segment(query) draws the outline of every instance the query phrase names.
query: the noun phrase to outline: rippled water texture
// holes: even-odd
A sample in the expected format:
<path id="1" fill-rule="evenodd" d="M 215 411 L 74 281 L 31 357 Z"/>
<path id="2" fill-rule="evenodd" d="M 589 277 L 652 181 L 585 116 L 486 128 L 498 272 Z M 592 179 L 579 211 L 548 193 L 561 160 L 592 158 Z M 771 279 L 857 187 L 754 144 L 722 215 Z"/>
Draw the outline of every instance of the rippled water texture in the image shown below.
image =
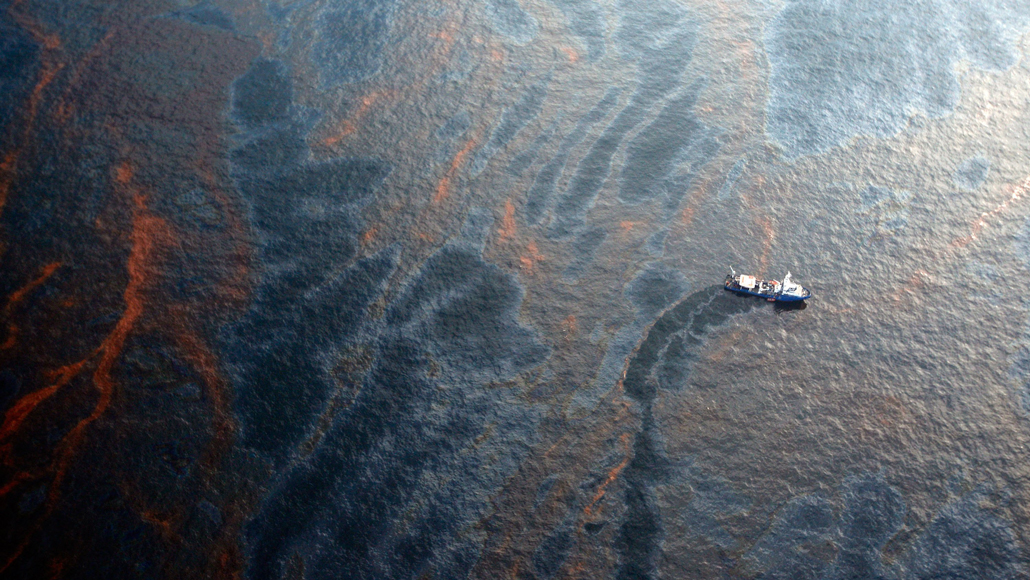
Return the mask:
<path id="1" fill-rule="evenodd" d="M 0 408 L 0 578 L 321 578 L 1014 579 L 1030 576 L 1030 214 L 1030 5 L 1023 1 L 885 0 L 296 0 L 108 1 L 0 0 Z M 815 295 L 804 307 L 784 307 L 727 293 L 720 284 L 728 268 L 779 280 L 788 270 Z"/>

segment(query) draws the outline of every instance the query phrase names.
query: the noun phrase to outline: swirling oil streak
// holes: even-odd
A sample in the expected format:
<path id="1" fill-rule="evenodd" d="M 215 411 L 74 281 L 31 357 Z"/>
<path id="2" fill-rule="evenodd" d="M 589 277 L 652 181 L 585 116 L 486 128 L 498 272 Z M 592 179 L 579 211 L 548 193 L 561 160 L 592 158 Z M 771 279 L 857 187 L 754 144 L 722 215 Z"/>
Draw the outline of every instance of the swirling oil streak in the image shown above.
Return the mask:
<path id="1" fill-rule="evenodd" d="M 662 535 L 661 519 L 653 498 L 653 487 L 669 475 L 671 467 L 657 436 L 652 407 L 659 388 L 673 386 L 660 380 L 659 375 L 668 375 L 669 354 L 681 353 L 679 360 L 689 365 L 695 358 L 694 351 L 703 343 L 699 337 L 710 328 L 718 326 L 734 315 L 750 310 L 758 302 L 729 295 L 719 286 L 711 286 L 688 296 L 669 309 L 656 320 L 631 358 L 624 375 L 623 385 L 627 395 L 640 406 L 641 428 L 634 442 L 632 459 L 624 471 L 626 482 L 626 511 L 617 546 L 620 557 L 619 579 L 656 577 L 657 558 Z"/>

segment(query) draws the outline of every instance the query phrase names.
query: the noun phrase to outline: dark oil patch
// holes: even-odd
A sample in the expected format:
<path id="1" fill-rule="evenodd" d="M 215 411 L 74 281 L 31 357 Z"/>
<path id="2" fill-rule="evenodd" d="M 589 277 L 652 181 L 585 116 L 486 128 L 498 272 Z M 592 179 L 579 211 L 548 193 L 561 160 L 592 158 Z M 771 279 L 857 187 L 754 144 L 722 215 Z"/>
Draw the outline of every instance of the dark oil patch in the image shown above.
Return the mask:
<path id="1" fill-rule="evenodd" d="M 633 445 L 633 457 L 625 471 L 626 485 L 626 512 L 621 527 L 617 546 L 620 556 L 620 565 L 616 577 L 621 579 L 656 578 L 663 534 L 662 515 L 655 502 L 654 486 L 666 481 L 678 469 L 665 455 L 653 414 L 652 407 L 660 389 L 665 387 L 653 378 L 655 370 L 672 365 L 681 366 L 695 356 L 700 343 L 696 337 L 702 336 L 708 329 L 721 325 L 733 315 L 749 311 L 756 301 L 740 299 L 728 293 L 720 286 L 713 286 L 689 295 L 664 312 L 653 324 L 629 361 L 623 381 L 625 392 L 640 408 L 641 428 Z M 646 311 L 652 312 L 668 303 L 665 278 L 659 275 L 643 278 L 636 293 Z M 677 343 L 681 346 L 674 351 L 670 346 Z M 682 348 L 690 341 L 690 348 Z"/>

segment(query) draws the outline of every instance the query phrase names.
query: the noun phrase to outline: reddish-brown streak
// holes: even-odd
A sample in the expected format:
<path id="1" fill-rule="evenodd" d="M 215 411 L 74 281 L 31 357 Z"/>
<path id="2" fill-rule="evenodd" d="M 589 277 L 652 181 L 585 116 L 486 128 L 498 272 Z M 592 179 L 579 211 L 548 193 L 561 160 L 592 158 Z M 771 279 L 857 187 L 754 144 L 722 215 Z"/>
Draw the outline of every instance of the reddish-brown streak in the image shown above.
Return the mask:
<path id="1" fill-rule="evenodd" d="M 45 282 L 60 266 L 61 262 L 55 262 L 45 266 L 41 275 L 10 295 L 3 311 L 4 315 L 10 319 L 12 308 L 23 300 L 27 295 Z M 6 350 L 14 347 L 17 342 L 18 327 L 11 321 L 8 325 L 7 339 L 0 345 L 0 350 Z"/>
<path id="2" fill-rule="evenodd" d="M 60 377 L 54 384 L 24 396 L 20 399 L 5 413 L 3 423 L 0 427 L 0 443 L 15 434 L 30 413 L 43 402 L 48 399 L 62 387 L 81 372 L 88 359 L 77 362 L 58 369 L 57 373 Z"/>
<path id="3" fill-rule="evenodd" d="M 0 210 L 1 212 L 6 204 L 9 190 L 14 178 L 14 173 L 15 165 L 18 155 L 18 151 L 10 151 L 4 156 L 4 160 L 0 164 Z"/>
<path id="4" fill-rule="evenodd" d="M 545 257 L 541 254 L 535 241 L 531 240 L 527 246 L 528 255 L 520 256 L 520 266 L 531 275 L 537 262 L 544 261 Z"/>
<path id="5" fill-rule="evenodd" d="M 584 515 L 588 518 L 592 515 L 595 505 L 602 499 L 606 492 L 607 487 L 616 480 L 631 459 L 629 440 L 629 433 L 624 433 L 619 437 L 624 447 L 625 454 L 623 459 L 619 464 L 609 471 L 609 473 L 605 480 L 600 486 L 591 501 L 584 510 Z"/>
<path id="6" fill-rule="evenodd" d="M 131 240 L 132 247 L 127 264 L 129 281 L 123 294 L 125 309 L 114 329 L 98 349 L 100 359 L 93 374 L 93 382 L 99 393 L 99 398 L 91 414 L 79 422 L 65 438 L 67 444 L 58 465 L 54 483 L 51 488 L 51 501 L 55 499 L 72 453 L 81 440 L 87 427 L 104 414 L 110 404 L 114 390 L 111 372 L 128 336 L 144 309 L 144 290 L 152 273 L 152 261 L 157 241 L 169 239 L 169 232 L 163 220 L 148 213 L 143 195 L 137 194 L 133 196 L 135 204 Z"/>
<path id="7" fill-rule="evenodd" d="M 464 147 L 458 152 L 452 160 L 447 172 L 441 178 L 438 183 L 433 201 L 434 203 L 438 203 L 442 201 L 449 195 L 451 182 L 464 161 L 469 152 L 475 147 L 476 143 L 475 137 L 468 140 Z"/>
<path id="8" fill-rule="evenodd" d="M 26 472 L 22 472 L 17 474 L 5 485 L 0 490 L 0 497 L 5 496 L 22 483 L 34 479 L 38 476 L 35 474 Z"/>
<path id="9" fill-rule="evenodd" d="M 8 299 L 5 310 L 9 311 L 12 307 L 23 300 L 27 295 L 45 282 L 62 264 L 59 262 L 54 262 L 45 266 L 39 276 L 11 294 Z"/>
<path id="10" fill-rule="evenodd" d="M 211 402 L 213 414 L 212 425 L 215 435 L 211 448 L 207 451 L 204 462 L 213 469 L 232 445 L 236 428 L 228 402 L 228 384 L 218 371 L 219 365 L 216 356 L 199 336 L 198 332 L 190 326 L 184 314 L 180 313 L 175 336 L 175 340 L 195 369 L 199 370 L 205 389 L 205 393 Z"/>
<path id="11" fill-rule="evenodd" d="M 358 124 L 376 102 L 385 97 L 390 98 L 396 97 L 396 91 L 374 91 L 362 97 L 361 104 L 352 116 L 342 122 L 338 133 L 323 140 L 322 145 L 327 146 L 331 146 L 336 144 L 346 137 L 356 132 Z"/>
<path id="12" fill-rule="evenodd" d="M 1030 189 L 1030 177 L 1028 177 L 1020 183 L 1013 187 L 1013 192 L 1009 198 L 990 211 L 983 212 L 973 224 L 969 235 L 962 238 L 957 239 L 952 242 L 952 246 L 956 248 L 964 247 L 977 238 L 977 236 L 987 224 L 987 219 L 998 215 L 1006 210 L 1009 206 L 1023 197 Z"/>
<path id="13" fill-rule="evenodd" d="M 8 336 L 6 340 L 0 345 L 0 350 L 7 350 L 13 348 L 17 343 L 17 339 L 19 327 L 12 323 L 8 325 Z"/>
<path id="14" fill-rule="evenodd" d="M 1030 190 L 1030 176 L 1017 184 L 1011 185 L 1011 196 L 991 210 L 982 212 L 978 218 L 972 223 L 969 235 L 953 240 L 936 261 L 946 261 L 954 258 L 957 251 L 962 249 L 977 239 L 979 234 L 988 224 L 988 219 L 999 215 L 1008 209 L 1011 205 L 1024 198 Z M 899 288 L 890 295 L 895 305 L 901 304 L 903 296 L 915 294 L 915 290 L 931 280 L 931 274 L 923 268 L 914 272 L 912 276 Z"/>
<path id="15" fill-rule="evenodd" d="M 68 98 L 72 91 L 78 86 L 83 70 L 98 57 L 108 45 L 118 30 L 112 29 L 102 38 L 95 45 L 75 66 L 70 75 L 61 94 L 58 98 L 53 110 L 55 111 L 54 116 L 57 121 L 62 124 L 68 120 L 71 116 L 71 106 L 69 103 Z"/>
<path id="16" fill-rule="evenodd" d="M 61 64 L 52 69 L 49 65 L 41 71 L 41 77 L 33 89 L 29 99 L 28 117 L 23 134 L 22 143 L 27 142 L 38 111 L 39 102 L 43 91 L 65 65 Z M 15 150 L 7 153 L 3 163 L 0 167 L 0 208 L 0 213 L 4 209 L 10 188 L 16 173 L 16 162 L 21 150 Z"/>
<path id="17" fill-rule="evenodd" d="M 438 33 L 431 34 L 430 37 L 442 39 L 444 43 L 438 65 L 426 67 L 426 73 L 422 78 L 399 90 L 390 90 L 374 91 L 362 97 L 361 104 L 353 115 L 339 123 L 336 133 L 327 137 L 320 142 L 321 146 L 331 147 L 337 144 L 345 138 L 357 132 L 358 124 L 368 113 L 374 104 L 385 97 L 396 102 L 402 100 L 409 94 L 413 93 L 417 94 L 422 92 L 428 79 L 435 77 L 443 66 L 448 60 L 456 40 L 451 32 L 447 30 L 443 30 Z M 453 22 L 446 25 L 453 30 L 457 30 L 457 25 Z"/>
<path id="18" fill-rule="evenodd" d="M 0 568 L 0 573 L 6 570 L 21 554 L 35 533 L 52 512 L 60 496 L 62 483 L 72 459 L 85 436 L 87 428 L 106 412 L 112 400 L 115 386 L 111 374 L 114 364 L 121 353 L 126 340 L 143 311 L 145 301 L 144 292 L 153 271 L 153 263 L 157 242 L 170 240 L 170 232 L 163 220 L 149 213 L 143 196 L 137 193 L 132 196 L 134 201 L 130 253 L 127 264 L 129 280 L 123 294 L 125 309 L 115 327 L 95 352 L 85 359 L 73 365 L 62 374 L 68 380 L 60 381 L 44 391 L 50 390 L 40 400 L 47 398 L 74 376 L 94 356 L 99 355 L 99 361 L 92 376 L 93 382 L 99 396 L 92 412 L 78 423 L 58 444 L 59 454 L 53 470 L 54 474 L 47 496 L 45 512 Z M 34 401 L 25 414 L 37 405 L 39 401 Z"/>
<path id="19" fill-rule="evenodd" d="M 27 118 L 22 132 L 21 147 L 27 143 L 35 122 L 43 92 L 56 76 L 64 67 L 64 63 L 55 65 L 48 61 L 49 54 L 60 48 L 61 43 L 56 36 L 45 34 L 39 26 L 29 18 L 16 10 L 22 2 L 20 0 L 11 4 L 8 9 L 8 13 L 16 23 L 31 34 L 35 40 L 43 46 L 42 64 L 38 79 L 29 97 Z M 21 148 L 16 147 L 4 155 L 4 160 L 0 165 L 0 214 L 5 207 L 10 188 L 14 178 L 17 160 L 21 152 Z"/>
<path id="20" fill-rule="evenodd" d="M 501 227 L 499 230 L 499 234 L 501 241 L 505 241 L 513 237 L 516 233 L 516 225 L 514 217 L 515 207 L 510 199 L 505 201 L 505 209 Z"/>
<path id="21" fill-rule="evenodd" d="M 360 241 L 362 246 L 366 246 L 370 244 L 374 241 L 376 236 L 378 232 L 378 227 L 372 226 L 361 235 Z"/>
<path id="22" fill-rule="evenodd" d="M 567 341 L 578 332 L 578 324 L 575 315 L 570 314 L 562 321 L 561 326 L 562 331 Z"/>

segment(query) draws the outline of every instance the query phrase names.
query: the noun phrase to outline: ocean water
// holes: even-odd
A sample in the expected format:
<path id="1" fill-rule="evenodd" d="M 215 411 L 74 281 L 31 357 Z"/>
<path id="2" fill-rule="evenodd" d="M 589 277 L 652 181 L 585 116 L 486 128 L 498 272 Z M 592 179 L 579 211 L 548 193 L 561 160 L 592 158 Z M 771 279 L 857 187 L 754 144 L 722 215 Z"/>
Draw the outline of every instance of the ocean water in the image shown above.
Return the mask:
<path id="1" fill-rule="evenodd" d="M 480 578 L 1015 579 L 1030 576 L 1030 301 L 1030 65 L 1030 5 L 1018 1 L 860 0 L 702 2 L 693 0 L 375 0 L 63 2 L 0 1 L 0 519 L 0 578 Z M 814 295 L 802 308 L 728 294 L 720 285 L 729 268 L 778 280 L 788 271 Z"/>

